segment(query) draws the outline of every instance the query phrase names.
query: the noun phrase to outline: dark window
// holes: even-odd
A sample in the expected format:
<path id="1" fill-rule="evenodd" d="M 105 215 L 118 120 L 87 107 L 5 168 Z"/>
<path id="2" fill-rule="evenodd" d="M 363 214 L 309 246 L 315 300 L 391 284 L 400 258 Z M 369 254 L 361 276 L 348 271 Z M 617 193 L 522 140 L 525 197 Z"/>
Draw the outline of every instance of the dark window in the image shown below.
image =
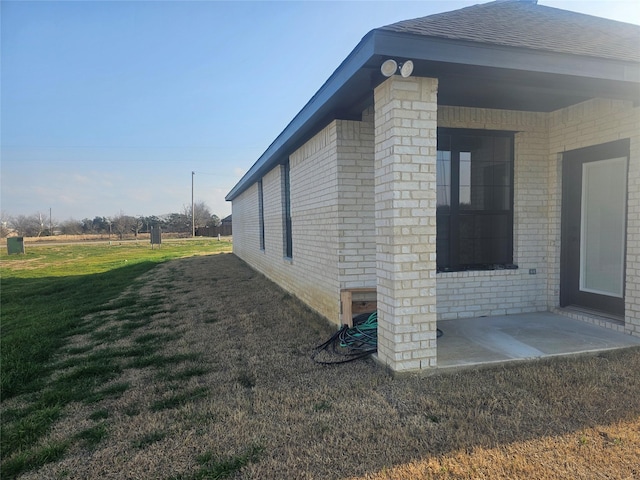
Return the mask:
<path id="1" fill-rule="evenodd" d="M 259 219 L 260 246 L 260 250 L 265 250 L 265 236 L 264 215 L 263 192 L 263 184 L 262 180 L 258 180 L 258 197 Z"/>
<path id="2" fill-rule="evenodd" d="M 282 167 L 283 191 L 283 205 L 284 243 L 284 255 L 288 258 L 292 258 L 292 229 L 291 216 L 290 193 L 290 171 L 289 162 L 287 161 Z"/>
<path id="3" fill-rule="evenodd" d="M 513 255 L 513 134 L 509 132 L 439 129 L 437 153 L 437 266 L 439 271 L 473 270 L 512 267 Z"/>

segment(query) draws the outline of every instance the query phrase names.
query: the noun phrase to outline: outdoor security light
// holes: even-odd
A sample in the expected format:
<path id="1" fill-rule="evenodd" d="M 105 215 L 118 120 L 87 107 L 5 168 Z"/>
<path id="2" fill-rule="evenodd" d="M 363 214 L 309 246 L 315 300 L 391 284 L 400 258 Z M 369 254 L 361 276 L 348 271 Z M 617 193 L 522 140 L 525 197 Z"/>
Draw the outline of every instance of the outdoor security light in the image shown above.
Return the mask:
<path id="1" fill-rule="evenodd" d="M 408 77 L 412 74 L 414 65 L 412 61 L 408 60 L 404 62 L 399 64 L 393 59 L 387 59 L 381 66 L 381 72 L 385 77 L 389 77 L 395 74 L 400 70 L 400 75 L 404 78 Z"/>
<path id="2" fill-rule="evenodd" d="M 412 61 L 411 60 L 407 60 L 407 61 L 400 65 L 400 72 L 402 77 L 405 78 L 409 77 L 412 74 L 414 65 Z"/>
<path id="3" fill-rule="evenodd" d="M 389 77 L 395 74 L 398 68 L 398 65 L 396 61 L 392 59 L 389 59 L 384 62 L 383 63 L 381 67 L 381 72 L 385 77 Z"/>

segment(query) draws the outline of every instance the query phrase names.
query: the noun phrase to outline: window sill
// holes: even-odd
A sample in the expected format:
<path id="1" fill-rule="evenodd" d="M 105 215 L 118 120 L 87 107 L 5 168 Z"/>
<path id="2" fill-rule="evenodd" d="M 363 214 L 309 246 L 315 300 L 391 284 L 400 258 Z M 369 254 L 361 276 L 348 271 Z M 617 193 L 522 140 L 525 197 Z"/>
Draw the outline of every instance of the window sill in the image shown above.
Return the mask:
<path id="1" fill-rule="evenodd" d="M 440 271 L 437 272 L 437 277 L 444 278 L 456 278 L 479 277 L 501 276 L 510 275 L 517 275 L 521 273 L 516 265 L 510 268 L 504 268 L 484 269 L 472 270 Z"/>

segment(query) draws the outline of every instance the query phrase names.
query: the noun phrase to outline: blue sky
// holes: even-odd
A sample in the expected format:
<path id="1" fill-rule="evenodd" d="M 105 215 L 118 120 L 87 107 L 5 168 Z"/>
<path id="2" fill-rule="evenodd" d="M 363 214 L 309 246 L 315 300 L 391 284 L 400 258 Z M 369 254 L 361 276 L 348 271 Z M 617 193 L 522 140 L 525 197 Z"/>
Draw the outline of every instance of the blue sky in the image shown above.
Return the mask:
<path id="1" fill-rule="evenodd" d="M 232 208 L 223 198 L 369 30 L 389 23 L 468 6 L 483 1 L 360 1 L 290 2 L 140 1 L 4 1 L 0 2 L 1 28 L 1 122 L 0 207 L 6 216 L 51 211 L 57 221 L 123 213 L 130 215 L 158 215 L 180 211 L 191 202 L 191 171 L 195 171 L 194 200 L 203 201 L 221 218 L 229 214 Z M 640 8 L 637 1 L 539 0 L 544 5 L 640 24 Z"/>

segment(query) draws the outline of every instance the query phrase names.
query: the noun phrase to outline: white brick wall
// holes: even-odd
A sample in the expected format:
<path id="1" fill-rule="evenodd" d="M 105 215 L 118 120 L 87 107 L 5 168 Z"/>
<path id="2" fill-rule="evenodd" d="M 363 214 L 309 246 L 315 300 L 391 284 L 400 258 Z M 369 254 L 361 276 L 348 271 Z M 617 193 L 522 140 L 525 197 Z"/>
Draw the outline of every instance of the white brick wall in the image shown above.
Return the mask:
<path id="1" fill-rule="evenodd" d="M 234 253 L 258 270 L 332 321 L 339 322 L 339 309 L 337 203 L 338 193 L 336 148 L 337 144 L 337 122 L 333 122 L 290 156 L 290 182 L 293 258 L 289 259 L 284 256 L 282 171 L 280 165 L 263 176 L 265 251 L 260 251 L 258 212 L 258 190 L 256 184 L 233 200 L 234 226 Z"/>
<path id="2" fill-rule="evenodd" d="M 363 121 L 338 121 L 338 186 L 339 196 L 337 224 L 338 231 L 339 279 L 341 288 L 376 287 L 376 272 L 375 253 L 376 249 L 374 189 L 374 146 L 373 113 L 370 109 L 363 116 Z"/>
<path id="3" fill-rule="evenodd" d="M 272 278 L 268 271 L 279 268 L 274 264 L 279 264 L 283 257 L 282 236 L 281 183 L 280 169 L 276 168 L 263 177 L 263 185 L 265 241 L 265 251 L 260 250 L 259 212 L 258 201 L 258 189 L 257 184 L 253 185 L 232 202 L 232 214 L 235 215 L 234 227 L 233 249 L 235 254 Z"/>
<path id="4" fill-rule="evenodd" d="M 263 179 L 265 231 L 265 251 L 259 249 L 258 196 L 257 186 L 253 186 L 233 201 L 234 223 L 234 253 L 333 322 L 340 323 L 340 288 L 375 287 L 375 236 L 373 190 L 373 117 L 365 115 L 364 122 L 335 120 L 290 156 L 290 171 L 293 259 L 283 257 L 283 241 L 281 172 L 279 167 L 272 170 Z"/>
<path id="5" fill-rule="evenodd" d="M 378 322 L 378 359 L 394 370 L 415 370 L 436 366 L 436 257 L 435 253 L 436 223 L 436 138 L 437 116 L 437 79 L 423 78 L 403 78 L 396 76 L 389 78 L 375 89 L 375 206 Z"/>
<path id="6" fill-rule="evenodd" d="M 445 319 L 512 314 L 547 310 L 547 283 L 548 207 L 547 184 L 549 176 L 547 132 L 547 116 L 542 113 L 441 106 L 438 111 L 438 127 L 515 131 L 514 190 L 514 262 L 519 266 L 519 270 L 504 270 L 473 272 L 449 272 L 437 274 L 438 318 Z M 535 269 L 536 274 L 529 274 L 529 269 Z"/>
<path id="7" fill-rule="evenodd" d="M 290 156 L 291 198 L 291 206 L 293 241 L 293 259 L 287 266 L 288 284 L 287 288 L 313 308 L 333 321 L 337 321 L 339 316 L 339 293 L 337 255 L 338 247 L 337 236 L 338 194 L 337 147 L 338 125 L 333 122 Z"/>
<path id="8" fill-rule="evenodd" d="M 562 152 L 625 138 L 631 138 L 631 156 L 629 166 L 627 237 L 626 302 L 625 330 L 640 336 L 640 108 L 618 101 L 596 99 L 548 114 L 542 113 L 515 112 L 452 107 L 439 107 L 438 125 L 442 127 L 517 130 L 515 144 L 514 262 L 521 268 L 515 271 L 438 273 L 438 317 L 444 319 L 557 309 L 559 302 L 560 264 L 560 245 Z M 594 317 L 594 323 L 620 329 L 615 325 Z M 531 268 L 536 269 L 536 275 L 528 275 Z"/>
<path id="9" fill-rule="evenodd" d="M 232 202 L 232 218 L 236 219 L 233 226 L 233 249 L 235 254 L 244 259 L 247 263 L 254 264 L 256 255 L 259 251 L 259 228 L 258 193 L 257 183 L 250 187 Z"/>
<path id="10" fill-rule="evenodd" d="M 627 236 L 625 308 L 625 328 L 628 333 L 640 336 L 640 107 L 625 102 L 601 99 L 595 99 L 554 112 L 549 115 L 549 143 L 550 233 L 548 254 L 549 264 L 554 266 L 549 277 L 548 302 L 551 308 L 558 307 L 560 275 L 559 267 L 560 259 L 561 183 L 561 164 L 562 152 L 595 145 L 630 137 L 630 155 L 628 177 Z"/>

